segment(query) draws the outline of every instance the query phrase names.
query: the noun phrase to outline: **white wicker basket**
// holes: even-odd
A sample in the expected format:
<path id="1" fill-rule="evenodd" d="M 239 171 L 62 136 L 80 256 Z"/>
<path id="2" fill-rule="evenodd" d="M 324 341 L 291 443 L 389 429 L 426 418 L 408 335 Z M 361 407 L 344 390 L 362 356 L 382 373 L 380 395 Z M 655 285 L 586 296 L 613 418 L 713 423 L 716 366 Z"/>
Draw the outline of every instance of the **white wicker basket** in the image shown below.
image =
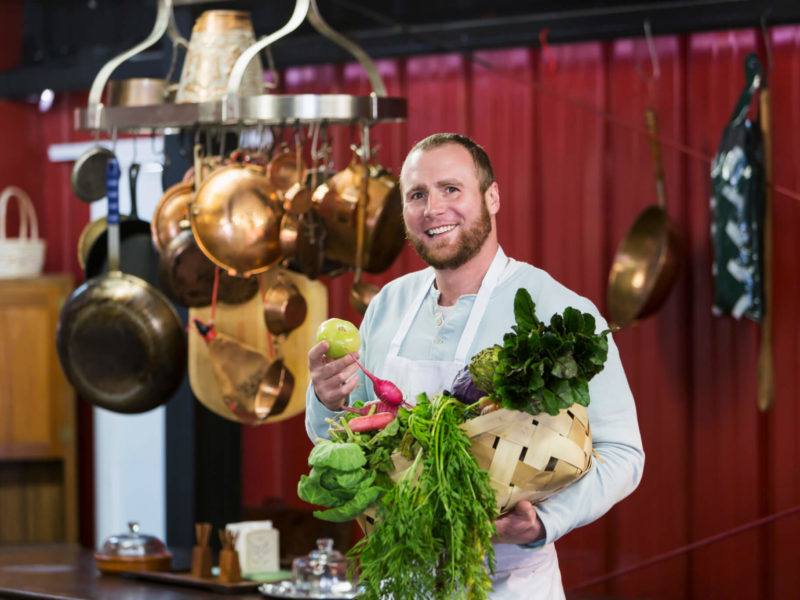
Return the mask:
<path id="1" fill-rule="evenodd" d="M 466 421 L 461 426 L 471 440 L 471 451 L 479 466 L 489 473 L 491 484 L 496 494 L 497 506 L 501 514 L 512 510 L 519 501 L 526 500 L 537 503 L 581 478 L 591 468 L 593 453 L 592 440 L 587 408 L 575 404 L 553 416 L 544 413 L 534 416 L 524 412 L 501 409 Z M 396 451 L 392 456 L 395 469 L 389 476 L 396 482 L 412 464 Z M 371 508 L 356 519 L 364 532 L 369 534 L 375 526 L 376 510 Z"/>
<path id="2" fill-rule="evenodd" d="M 45 241 L 39 238 L 37 217 L 31 200 L 23 190 L 14 186 L 8 186 L 0 194 L 0 278 L 16 278 L 36 276 L 40 274 L 44 265 L 45 253 Z M 19 238 L 7 238 L 6 220 L 8 204 L 11 198 L 16 198 L 19 206 L 20 219 Z"/>

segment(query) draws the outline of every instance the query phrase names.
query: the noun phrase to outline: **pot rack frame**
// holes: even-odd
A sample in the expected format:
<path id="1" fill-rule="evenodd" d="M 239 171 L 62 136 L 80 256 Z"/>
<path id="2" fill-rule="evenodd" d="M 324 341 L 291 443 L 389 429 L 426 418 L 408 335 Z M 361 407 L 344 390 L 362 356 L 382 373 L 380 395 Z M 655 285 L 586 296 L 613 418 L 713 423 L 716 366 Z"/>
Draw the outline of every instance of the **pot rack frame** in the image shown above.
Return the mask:
<path id="1" fill-rule="evenodd" d="M 329 26 L 322 17 L 315 0 L 297 0 L 292 15 L 285 25 L 275 32 L 260 39 L 241 54 L 235 63 L 229 79 L 225 96 L 219 100 L 195 103 L 171 103 L 132 107 L 107 107 L 102 102 L 103 91 L 113 71 L 124 62 L 159 41 L 166 32 L 173 42 L 173 53 L 178 45 L 187 45 L 175 27 L 172 0 L 158 0 L 156 22 L 149 36 L 140 43 L 110 60 L 100 69 L 92 84 L 86 109 L 75 109 L 75 129 L 97 132 L 106 131 L 156 132 L 187 128 L 238 127 L 261 125 L 304 124 L 324 122 L 330 125 L 360 124 L 364 129 L 378 122 L 397 122 L 406 120 L 407 106 L 405 98 L 387 96 L 386 89 L 375 64 L 361 47 Z M 368 96 L 337 94 L 264 94 L 253 96 L 240 96 L 239 90 L 246 69 L 261 51 L 295 31 L 306 19 L 321 35 L 349 52 L 365 70 L 372 89 Z"/>

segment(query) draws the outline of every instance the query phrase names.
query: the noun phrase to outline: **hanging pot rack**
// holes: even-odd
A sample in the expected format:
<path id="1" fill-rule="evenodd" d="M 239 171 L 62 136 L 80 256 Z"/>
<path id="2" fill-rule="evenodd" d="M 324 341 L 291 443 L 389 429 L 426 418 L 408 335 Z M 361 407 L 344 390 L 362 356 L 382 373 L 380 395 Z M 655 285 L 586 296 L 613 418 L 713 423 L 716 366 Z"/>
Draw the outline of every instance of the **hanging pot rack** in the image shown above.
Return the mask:
<path id="1" fill-rule="evenodd" d="M 408 112 L 405 98 L 387 96 L 386 89 L 375 64 L 361 47 L 329 26 L 320 15 L 316 0 L 297 0 L 293 13 L 287 23 L 277 31 L 260 39 L 241 54 L 235 64 L 228 82 L 226 96 L 219 100 L 195 103 L 177 103 L 130 107 L 106 107 L 102 102 L 103 91 L 114 70 L 124 62 L 157 42 L 167 33 L 174 45 L 187 45 L 174 24 L 172 0 L 159 0 L 154 28 L 145 40 L 108 61 L 99 71 L 92 84 L 86 109 L 77 109 L 75 113 L 75 129 L 99 131 L 164 131 L 186 128 L 234 127 L 255 125 L 306 124 L 324 121 L 329 124 L 359 124 L 366 128 L 377 122 L 404 121 Z M 368 96 L 340 94 L 264 94 L 253 96 L 240 96 L 239 89 L 247 66 L 261 51 L 295 31 L 306 19 L 319 33 L 351 54 L 365 70 L 372 89 Z"/>

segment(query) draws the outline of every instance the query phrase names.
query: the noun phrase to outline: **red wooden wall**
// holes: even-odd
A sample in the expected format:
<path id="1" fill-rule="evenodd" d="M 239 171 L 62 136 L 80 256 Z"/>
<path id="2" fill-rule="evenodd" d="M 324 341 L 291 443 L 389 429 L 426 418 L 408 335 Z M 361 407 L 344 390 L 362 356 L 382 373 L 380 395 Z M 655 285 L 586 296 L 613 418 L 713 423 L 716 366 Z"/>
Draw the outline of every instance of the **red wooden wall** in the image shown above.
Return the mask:
<path id="1" fill-rule="evenodd" d="M 794 516 L 601 584 L 577 589 L 581 582 L 800 503 L 798 378 L 800 329 L 799 243 L 800 200 L 775 194 L 775 318 L 776 404 L 765 416 L 755 409 L 757 326 L 711 315 L 708 164 L 702 159 L 665 146 L 669 211 L 687 241 L 687 266 L 669 300 L 657 316 L 616 336 L 636 399 L 647 458 L 644 480 L 637 492 L 599 522 L 572 533 L 558 544 L 566 586 L 581 594 L 658 598 L 791 598 L 800 590 L 797 543 L 800 533 L 800 516 Z M 487 148 L 495 163 L 502 201 L 499 223 L 501 243 L 511 256 L 537 264 L 603 308 L 606 277 L 615 247 L 637 213 L 655 199 L 648 145 L 642 127 L 650 62 L 643 40 L 554 46 L 555 66 L 543 65 L 538 51 L 525 48 L 383 61 L 379 65 L 391 93 L 408 97 L 410 119 L 403 125 L 380 125 L 375 133 L 382 163 L 396 170 L 411 143 L 434 131 L 457 130 L 471 135 Z M 696 148 L 702 156 L 712 156 L 742 83 L 743 57 L 758 45 L 757 31 L 736 31 L 657 38 L 661 74 L 653 98 L 661 119 L 663 139 Z M 61 95 L 52 113 L 40 117 L 31 105 L 0 102 L 0 186 L 16 182 L 31 191 L 48 243 L 47 269 L 77 272 L 73 248 L 88 211 L 68 193 L 68 166 L 46 164 L 45 144 L 73 139 L 70 111 L 81 98 Z M 284 424 L 243 430 L 243 503 L 254 507 L 275 496 L 299 505 L 294 489 L 310 446 L 300 416 Z M 800 190 L 800 26 L 772 29 L 775 182 L 792 190 Z M 286 91 L 365 92 L 368 86 L 359 68 L 349 65 L 289 69 L 285 75 Z M 330 282 L 330 314 L 356 320 L 347 303 L 349 276 Z M 386 274 L 372 280 L 382 282 L 422 265 L 408 249 Z M 340 129 L 336 140 L 338 164 L 345 165 L 351 132 Z"/>

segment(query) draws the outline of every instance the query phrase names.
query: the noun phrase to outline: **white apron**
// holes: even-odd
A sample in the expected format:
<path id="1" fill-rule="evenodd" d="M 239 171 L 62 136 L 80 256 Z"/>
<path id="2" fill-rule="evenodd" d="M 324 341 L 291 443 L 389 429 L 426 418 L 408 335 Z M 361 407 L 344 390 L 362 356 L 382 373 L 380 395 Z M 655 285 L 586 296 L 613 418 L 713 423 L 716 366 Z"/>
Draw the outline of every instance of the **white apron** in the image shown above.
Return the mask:
<path id="1" fill-rule="evenodd" d="M 401 345 L 426 297 L 435 278 L 434 271 L 430 269 L 414 300 L 402 318 L 396 334 L 391 343 L 383 366 L 380 372 L 382 376 L 394 382 L 403 392 L 405 398 L 413 402 L 417 394 L 425 392 L 431 397 L 450 387 L 457 374 L 467 361 L 467 356 L 494 289 L 506 270 L 509 261 L 502 249 L 499 249 L 485 276 L 458 344 L 454 361 L 413 360 L 399 356 Z M 496 562 L 492 599 L 527 600 L 559 600 L 564 598 L 564 594 L 554 546 L 550 544 L 536 550 L 521 548 L 514 544 L 495 544 Z"/>

